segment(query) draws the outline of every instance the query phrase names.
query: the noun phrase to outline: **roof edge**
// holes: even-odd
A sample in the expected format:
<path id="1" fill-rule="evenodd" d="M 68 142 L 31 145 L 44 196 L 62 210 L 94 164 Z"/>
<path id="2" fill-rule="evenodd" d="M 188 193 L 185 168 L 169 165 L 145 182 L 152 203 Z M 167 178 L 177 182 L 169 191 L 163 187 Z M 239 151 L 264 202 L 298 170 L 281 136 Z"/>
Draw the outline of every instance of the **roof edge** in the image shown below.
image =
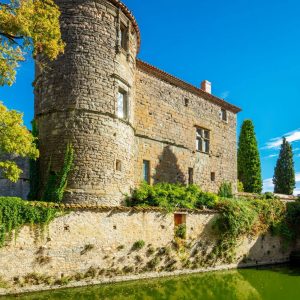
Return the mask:
<path id="1" fill-rule="evenodd" d="M 156 77 L 165 81 L 175 86 L 179 87 L 205 99 L 236 114 L 242 111 L 241 108 L 238 107 L 229 103 L 224 100 L 206 92 L 201 89 L 174 76 L 151 65 L 141 60 L 137 59 L 136 64 L 137 64 L 137 68 Z"/>
<path id="2" fill-rule="evenodd" d="M 127 7 L 127 6 L 120 1 L 118 0 L 107 0 L 122 11 L 129 19 L 132 23 L 135 30 L 137 34 L 137 39 L 138 53 L 140 50 L 141 40 L 141 36 L 139 27 L 137 22 L 136 19 L 133 14 Z"/>

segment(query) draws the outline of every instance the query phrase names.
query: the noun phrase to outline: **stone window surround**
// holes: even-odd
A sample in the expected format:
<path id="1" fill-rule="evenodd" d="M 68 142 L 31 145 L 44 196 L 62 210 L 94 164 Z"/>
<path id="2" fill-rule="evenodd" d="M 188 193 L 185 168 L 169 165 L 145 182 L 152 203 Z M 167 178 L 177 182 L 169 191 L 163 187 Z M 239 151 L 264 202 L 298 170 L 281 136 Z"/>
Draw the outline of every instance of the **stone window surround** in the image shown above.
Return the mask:
<path id="1" fill-rule="evenodd" d="M 226 123 L 228 123 L 228 114 L 227 110 L 226 110 L 222 108 L 221 107 L 220 116 L 221 120 Z"/>
<path id="2" fill-rule="evenodd" d="M 142 177 L 143 181 L 145 181 L 149 184 L 151 184 L 151 164 L 150 160 L 144 159 L 143 158 L 142 173 Z M 145 169 L 145 165 L 147 165 L 147 175 Z"/>
<path id="3" fill-rule="evenodd" d="M 122 81 L 121 80 L 117 78 L 117 89 L 116 104 L 115 109 L 117 118 L 124 121 L 129 121 L 131 116 L 131 98 L 130 87 Z M 125 96 L 126 97 L 125 102 L 127 107 L 126 108 L 126 116 L 123 117 L 123 118 L 119 116 L 118 111 L 119 107 L 118 106 L 118 101 L 119 93 L 123 93 Z"/>
<path id="4" fill-rule="evenodd" d="M 209 155 L 210 151 L 211 134 L 211 130 L 208 129 L 200 126 L 195 126 L 196 132 L 196 151 L 201 153 Z M 198 141 L 201 140 L 202 144 L 202 147 L 205 147 L 205 145 L 203 145 L 203 143 L 207 141 L 208 143 L 208 151 L 204 151 L 198 148 Z M 202 130 L 204 134 L 205 135 L 200 134 L 199 133 L 200 130 Z M 205 136 L 206 131 L 208 133 L 208 137 L 206 136 Z"/>

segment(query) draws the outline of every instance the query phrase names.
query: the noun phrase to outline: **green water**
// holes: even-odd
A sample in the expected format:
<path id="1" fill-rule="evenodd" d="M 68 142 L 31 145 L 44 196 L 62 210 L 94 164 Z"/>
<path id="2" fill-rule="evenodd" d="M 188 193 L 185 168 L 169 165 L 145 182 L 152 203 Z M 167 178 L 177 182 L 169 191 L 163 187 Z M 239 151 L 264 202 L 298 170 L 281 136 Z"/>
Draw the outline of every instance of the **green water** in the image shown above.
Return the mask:
<path id="1" fill-rule="evenodd" d="M 129 300 L 184 299 L 196 299 L 207 300 L 221 299 L 232 300 L 230 299 L 249 300 L 287 300 L 291 299 L 295 300 L 300 299 L 300 269 L 293 269 L 286 266 L 257 269 L 250 269 L 218 272 L 164 279 L 159 279 L 119 284 L 98 286 L 83 288 L 59 290 L 50 292 L 46 292 L 13 297 L 4 297 L 0 299 L 41 300 L 51 299 L 55 300 L 62 299 L 74 299 L 78 300 L 83 299 L 92 300 L 96 299 Z"/>

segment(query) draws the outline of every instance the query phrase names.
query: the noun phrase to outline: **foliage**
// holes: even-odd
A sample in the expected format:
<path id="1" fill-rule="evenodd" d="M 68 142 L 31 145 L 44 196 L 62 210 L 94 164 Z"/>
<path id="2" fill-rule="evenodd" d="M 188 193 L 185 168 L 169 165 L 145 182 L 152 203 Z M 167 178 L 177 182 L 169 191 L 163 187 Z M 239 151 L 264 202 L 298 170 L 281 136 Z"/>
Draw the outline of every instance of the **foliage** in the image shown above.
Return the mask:
<path id="1" fill-rule="evenodd" d="M 282 143 L 280 152 L 275 169 L 273 180 L 274 186 L 275 184 L 274 191 L 276 193 L 290 195 L 292 195 L 295 187 L 295 175 L 293 155 L 292 147 L 290 143 L 284 137 Z"/>
<path id="2" fill-rule="evenodd" d="M 35 225 L 33 224 L 43 225 L 47 224 L 53 219 L 54 219 L 58 212 L 58 210 L 52 207 L 34 206 L 27 202 L 19 198 L 5 197 L 0 197 L 0 246 L 3 246 L 7 238 L 11 236 L 14 230 L 18 231 L 23 225 Z"/>
<path id="3" fill-rule="evenodd" d="M 271 200 L 278 199 L 279 201 L 279 197 L 278 197 L 274 194 L 271 192 L 266 192 L 260 196 L 260 199 L 270 200 L 271 198 Z"/>
<path id="4" fill-rule="evenodd" d="M 186 237 L 186 224 L 181 224 L 177 226 L 176 225 L 175 232 L 175 237 L 182 238 L 180 239 L 185 239 Z"/>
<path id="5" fill-rule="evenodd" d="M 220 239 L 219 243 L 214 250 L 214 254 L 217 258 L 221 257 L 230 263 L 234 256 L 234 251 L 240 239 L 245 235 L 254 236 L 265 233 L 268 231 L 279 232 L 278 228 L 285 222 L 286 208 L 284 204 L 279 200 L 275 199 L 265 200 L 257 199 L 253 200 L 233 199 L 227 199 L 220 201 L 216 208 L 220 211 L 220 216 L 217 220 L 215 226 L 220 235 Z"/>
<path id="6" fill-rule="evenodd" d="M 219 190 L 218 194 L 220 197 L 227 198 L 233 198 L 232 184 L 229 182 L 223 182 L 220 187 Z"/>
<path id="7" fill-rule="evenodd" d="M 43 197 L 43 200 L 49 202 L 61 202 L 63 198 L 64 192 L 67 185 L 68 177 L 69 174 L 72 168 L 74 157 L 74 150 L 70 143 L 69 145 L 68 143 L 66 151 L 63 165 L 60 171 L 57 174 L 55 171 L 51 170 L 51 161 L 49 165 L 47 184 L 46 185 L 46 186 Z"/>
<path id="8" fill-rule="evenodd" d="M 244 191 L 244 187 L 242 182 L 238 180 L 238 184 L 237 188 L 239 193 L 245 192 Z"/>
<path id="9" fill-rule="evenodd" d="M 245 120 L 242 126 L 240 135 L 239 139 L 238 152 L 238 178 L 243 184 L 245 192 L 254 193 L 261 193 L 262 188 L 261 165 L 257 142 L 252 121 L 250 120 Z"/>
<path id="10" fill-rule="evenodd" d="M 16 182 L 22 172 L 15 162 L 4 158 L 8 154 L 12 154 L 18 156 L 24 157 L 28 157 L 32 159 L 36 159 L 39 155 L 38 151 L 35 144 L 35 139 L 25 126 L 23 125 L 22 114 L 16 111 L 12 110 L 8 110 L 4 105 L 0 103 L 0 152 L 2 155 L 0 163 L 0 169 L 2 169 L 3 175 L 11 181 Z"/>
<path id="11" fill-rule="evenodd" d="M 133 244 L 132 249 L 134 251 L 140 250 L 145 246 L 145 242 L 142 240 L 138 240 L 140 241 L 137 241 Z"/>
<path id="12" fill-rule="evenodd" d="M 28 195 L 28 200 L 36 200 L 38 199 L 39 181 L 39 160 L 30 159 L 29 166 L 30 186 L 30 191 Z M 33 120 L 32 123 L 32 134 L 35 139 L 34 143 L 37 149 L 38 149 L 39 146 L 37 136 L 38 138 L 38 129 L 35 120 Z"/>
<path id="13" fill-rule="evenodd" d="M 58 7 L 53 0 L 12 0 L 7 4 L 0 4 L 0 85 L 12 85 L 15 79 L 16 71 L 19 62 L 25 59 L 26 51 L 30 51 L 34 57 L 40 54 L 51 60 L 55 59 L 58 55 L 64 51 L 64 44 L 61 38 L 59 22 L 60 12 Z"/>
<path id="14" fill-rule="evenodd" d="M 199 208 L 203 206 L 213 207 L 218 200 L 217 196 L 211 193 L 206 193 L 201 191 L 199 187 L 195 185 L 190 185 L 186 186 L 178 184 L 160 183 L 156 184 L 152 186 L 144 182 L 140 186 L 140 187 L 134 190 L 131 196 L 127 196 L 127 206 L 144 206 L 161 207 L 171 211 L 176 209 L 183 208 L 190 209 Z"/>

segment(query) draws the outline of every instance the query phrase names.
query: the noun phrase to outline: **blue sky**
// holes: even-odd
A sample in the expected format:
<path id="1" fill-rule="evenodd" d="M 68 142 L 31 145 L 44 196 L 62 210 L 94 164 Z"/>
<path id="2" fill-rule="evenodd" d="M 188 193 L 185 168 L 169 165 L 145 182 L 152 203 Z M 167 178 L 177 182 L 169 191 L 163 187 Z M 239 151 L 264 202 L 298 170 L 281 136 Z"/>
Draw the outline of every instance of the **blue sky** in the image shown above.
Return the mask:
<path id="1" fill-rule="evenodd" d="M 140 27 L 142 42 L 139 58 L 160 68 L 197 86 L 205 79 L 213 83 L 213 93 L 242 108 L 243 112 L 238 115 L 239 126 L 245 118 L 253 119 L 260 148 L 265 189 L 270 191 L 274 168 L 278 155 L 279 139 L 285 135 L 293 144 L 295 155 L 295 167 L 297 174 L 297 187 L 300 194 L 300 128 L 298 104 L 300 99 L 300 0 L 228 0 L 190 1 L 168 0 L 151 0 L 146 1 L 124 0 L 125 4 L 133 11 Z M 12 87 L 0 88 L 0 98 L 7 106 L 24 112 L 25 123 L 29 125 L 33 115 L 33 97 L 31 84 L 33 80 L 33 62 L 29 60 L 19 68 L 17 83 Z"/>

